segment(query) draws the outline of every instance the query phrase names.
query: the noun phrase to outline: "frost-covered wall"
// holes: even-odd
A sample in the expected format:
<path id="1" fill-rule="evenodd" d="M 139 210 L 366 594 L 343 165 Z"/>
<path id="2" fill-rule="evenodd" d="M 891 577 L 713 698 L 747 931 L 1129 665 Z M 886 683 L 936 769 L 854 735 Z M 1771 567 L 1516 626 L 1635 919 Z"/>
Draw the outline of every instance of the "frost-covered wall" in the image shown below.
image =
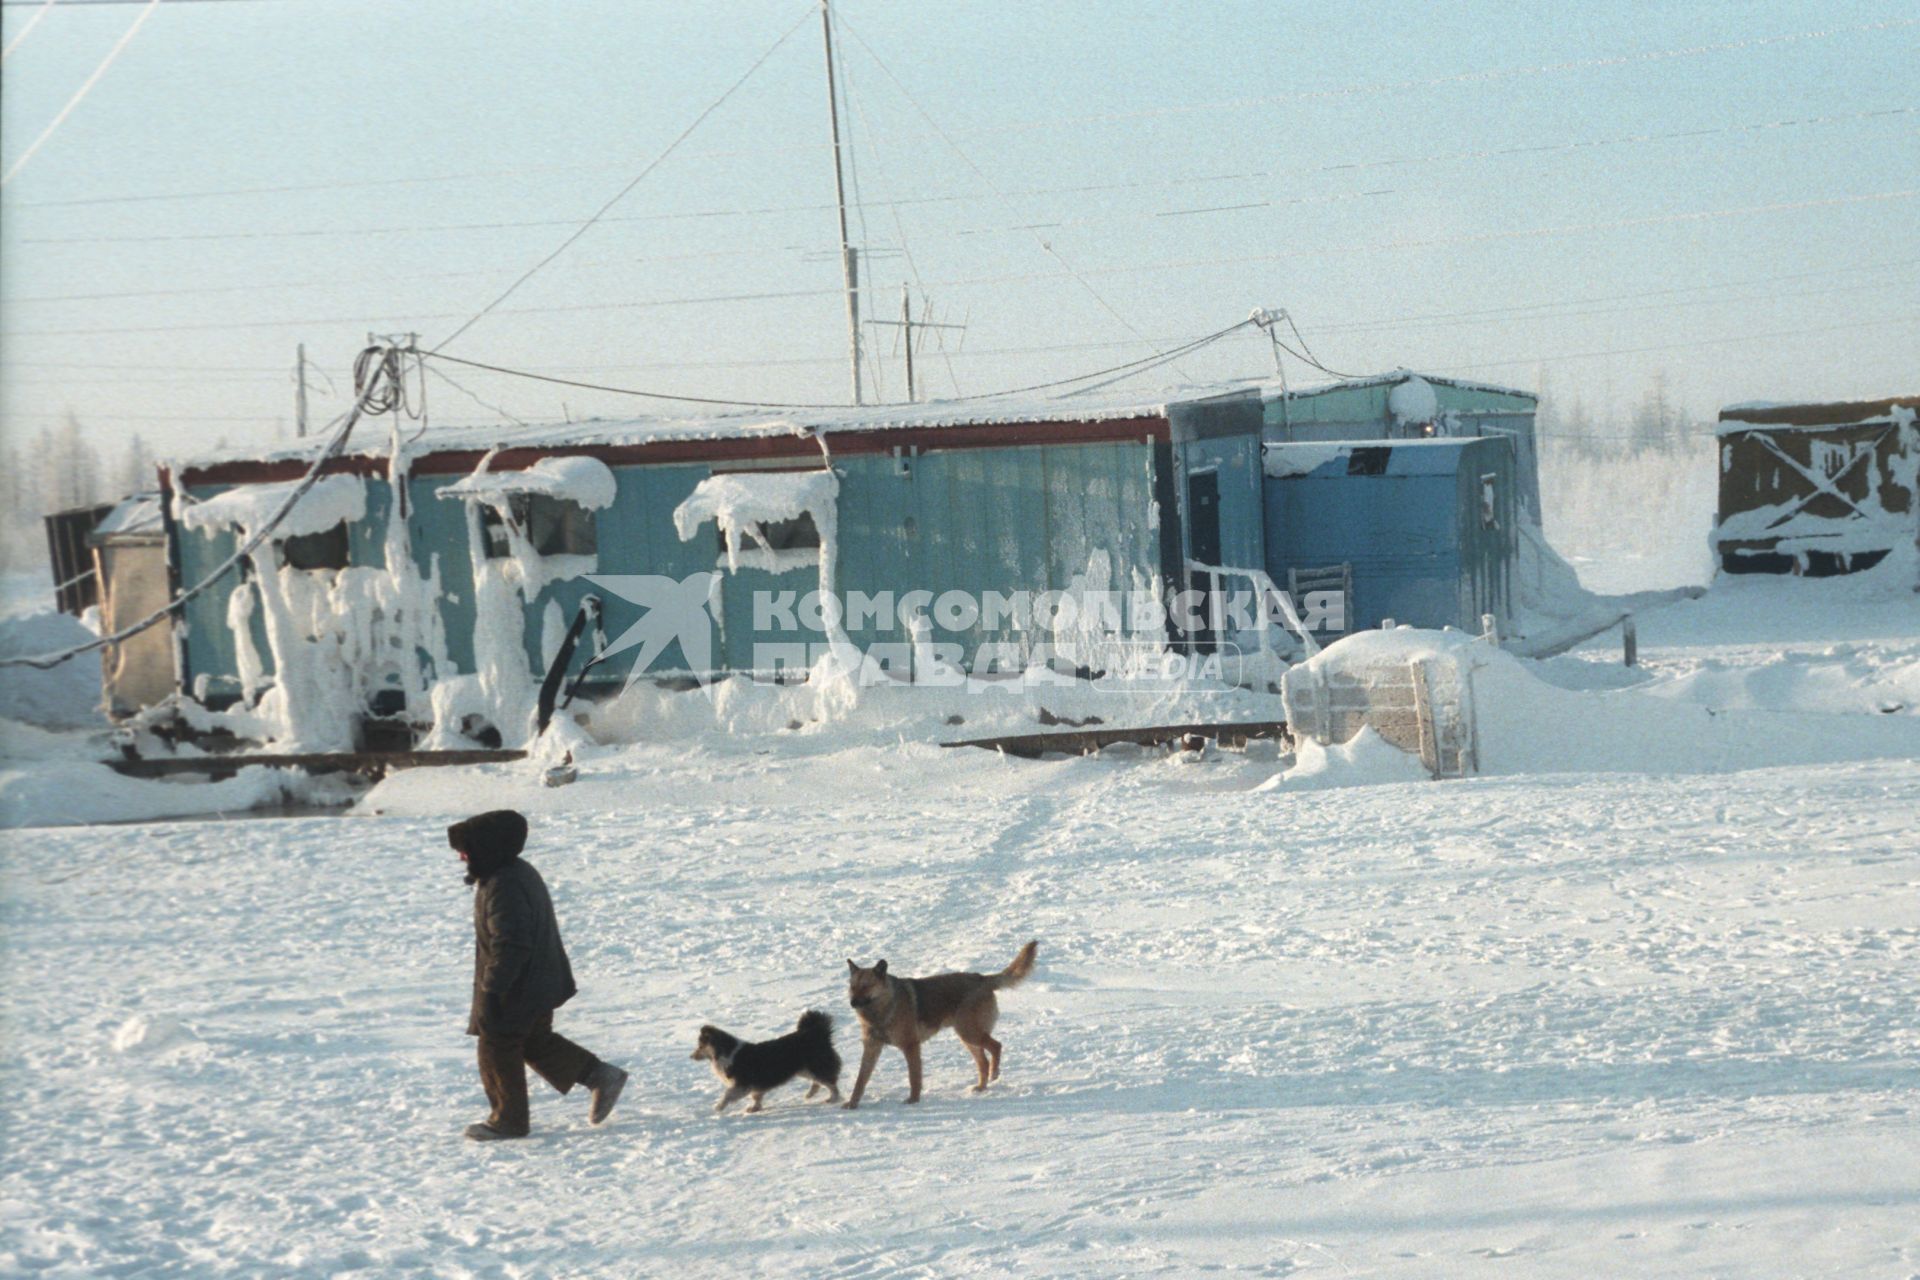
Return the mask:
<path id="1" fill-rule="evenodd" d="M 236 610 L 232 596 L 244 573 L 238 569 L 187 604 L 182 616 L 183 686 L 214 706 L 224 706 L 242 694 L 242 660 L 271 677 L 275 668 L 264 609 Z M 285 491 L 277 484 L 183 486 L 175 492 L 176 554 L 182 583 L 197 583 L 227 560 L 242 542 L 240 518 L 257 523 L 272 511 L 272 494 Z M 391 492 L 385 483 L 368 483 L 356 476 L 327 477 L 351 486 L 356 499 L 342 508 L 338 496 L 308 494 L 282 531 L 292 535 L 321 532 L 346 518 L 350 565 L 378 569 L 385 568 L 385 532 Z M 278 563 L 270 542 L 255 557 L 277 573 Z M 235 631 L 229 620 L 244 611 L 245 627 Z"/>
<path id="2" fill-rule="evenodd" d="M 191 701 L 181 710 L 202 729 L 222 729 L 290 751 L 343 751 L 357 748 L 360 726 L 369 714 L 422 713 L 425 691 L 446 669 L 433 574 L 417 574 L 406 552 L 407 460 L 396 436 L 392 438 L 385 476 L 331 473 L 304 490 L 294 481 L 173 491 L 172 513 L 176 550 L 184 572 L 197 582 L 217 569 L 236 543 L 262 531 L 268 535 L 229 576 L 191 603 L 183 636 Z"/>
<path id="3" fill-rule="evenodd" d="M 590 593 L 602 599 L 605 635 L 618 638 L 647 617 L 648 605 L 593 580 L 644 574 L 681 583 L 694 575 L 714 575 L 715 594 L 708 660 L 696 663 L 677 639 L 651 652 L 647 671 L 657 675 L 764 667 L 765 645 L 801 645 L 804 650 L 828 640 L 819 611 L 805 607 L 821 574 L 817 556 L 727 556 L 713 523 L 690 510 L 688 529 L 676 527 L 674 514 L 716 475 L 756 464 L 730 461 L 608 465 L 586 458 L 562 466 L 453 468 L 431 456 L 401 480 L 407 497 L 404 523 L 389 525 L 393 491 L 380 477 L 364 482 L 365 512 L 349 523 L 349 578 L 410 558 L 411 578 L 432 584 L 433 658 L 408 710 L 415 722 L 434 726 L 430 745 L 459 746 L 459 734 L 485 721 L 507 746 L 525 740 L 535 690 L 562 632 Z M 1038 597 L 1051 593 L 1161 591 L 1162 527 L 1156 503 L 1156 450 L 1148 438 L 1158 424 L 1146 419 L 1139 440 L 847 453 L 834 457 L 832 585 L 842 601 L 857 597 L 890 600 L 889 608 L 846 618 L 847 638 L 863 649 L 876 645 L 938 648 L 941 659 L 969 666 L 986 645 L 1021 659 L 1052 638 L 1024 615 L 985 616 L 938 606 L 951 593 Z M 250 699 L 278 682 L 269 610 L 252 590 L 210 592 L 190 605 L 184 639 L 195 689 L 216 705 Z M 483 505 L 502 509 L 517 492 L 589 497 L 593 509 L 597 553 L 590 558 L 533 556 L 517 539 L 511 555 L 486 556 L 477 512 Z M 194 582 L 233 550 L 233 533 L 218 522 L 179 532 L 182 578 Z M 593 670 L 588 688 L 625 684 L 639 646 L 620 652 Z M 223 494 L 268 486 L 187 486 L 182 501 L 203 504 Z M 572 474 L 579 461 L 599 467 L 592 475 Z"/>

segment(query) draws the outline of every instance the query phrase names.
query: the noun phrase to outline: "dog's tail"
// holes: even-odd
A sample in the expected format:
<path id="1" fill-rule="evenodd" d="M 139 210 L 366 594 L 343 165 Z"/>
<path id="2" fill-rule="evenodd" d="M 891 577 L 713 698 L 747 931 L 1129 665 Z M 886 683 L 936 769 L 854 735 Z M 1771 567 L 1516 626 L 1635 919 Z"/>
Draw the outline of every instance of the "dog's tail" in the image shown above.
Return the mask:
<path id="1" fill-rule="evenodd" d="M 1016 986 L 1030 976 L 1034 968 L 1037 950 L 1037 940 L 1031 940 L 1024 945 L 1010 964 L 999 973 L 989 976 L 992 989 L 998 990 Z"/>
<path id="2" fill-rule="evenodd" d="M 830 1039 L 834 1024 L 831 1016 L 819 1010 L 808 1010 L 800 1016 L 796 1029 L 801 1034 L 818 1036 Z"/>

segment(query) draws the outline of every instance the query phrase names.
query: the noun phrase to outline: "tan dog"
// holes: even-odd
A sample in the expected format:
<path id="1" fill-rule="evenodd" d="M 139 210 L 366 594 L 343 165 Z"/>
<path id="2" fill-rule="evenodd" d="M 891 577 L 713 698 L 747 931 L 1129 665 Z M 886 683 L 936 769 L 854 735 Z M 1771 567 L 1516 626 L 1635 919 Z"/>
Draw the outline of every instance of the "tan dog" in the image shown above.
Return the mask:
<path id="1" fill-rule="evenodd" d="M 906 1059 L 910 1091 L 907 1103 L 917 1103 L 922 1093 L 921 1044 L 950 1025 L 973 1057 L 978 1077 L 972 1091 L 979 1092 L 1000 1075 L 1002 1044 L 991 1035 L 998 1016 L 997 991 L 1017 985 L 1033 972 L 1038 941 L 1028 941 L 1008 967 L 997 974 L 947 973 L 924 978 L 900 978 L 889 975 L 884 958 L 865 970 L 849 958 L 849 1001 L 860 1021 L 862 1033 L 862 1061 L 846 1109 L 858 1107 L 883 1048 L 891 1043 Z"/>

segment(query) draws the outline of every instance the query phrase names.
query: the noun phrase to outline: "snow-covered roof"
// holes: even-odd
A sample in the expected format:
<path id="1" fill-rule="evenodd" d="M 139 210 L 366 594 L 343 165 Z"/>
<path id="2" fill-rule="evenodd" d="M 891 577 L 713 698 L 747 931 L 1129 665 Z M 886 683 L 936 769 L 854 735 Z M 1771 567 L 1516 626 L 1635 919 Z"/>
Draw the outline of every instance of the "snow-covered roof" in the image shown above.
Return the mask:
<path id="1" fill-rule="evenodd" d="M 1899 396 L 1879 400 L 1800 403 L 1752 402 L 1727 406 L 1719 414 L 1718 435 L 1739 434 L 1755 430 L 1829 430 L 1846 427 L 1913 422 L 1916 411 L 1920 411 L 1920 396 Z"/>
<path id="2" fill-rule="evenodd" d="M 182 502 L 177 508 L 178 519 L 185 529 L 218 532 L 234 526 L 250 532 L 269 523 L 300 486 L 300 481 L 237 486 L 198 502 Z M 365 518 L 365 481 L 354 475 L 328 475 L 313 483 L 274 528 L 276 540 L 320 533 L 342 523 L 353 523 Z"/>
<path id="3" fill-rule="evenodd" d="M 1261 381 L 1240 381 L 1172 387 L 1153 393 L 1104 391 L 1071 395 L 1028 395 L 908 404 L 673 413 L 612 419 L 599 418 L 522 426 L 495 425 L 434 428 L 410 451 L 415 454 L 589 445 L 640 445 L 668 442 L 783 436 L 813 437 L 819 434 L 1042 422 L 1064 423 L 1164 417 L 1171 405 L 1262 392 Z M 260 452 L 236 449 L 173 460 L 170 465 L 191 467 L 226 461 L 278 461 L 311 458 L 314 441 Z M 347 453 L 385 456 L 388 445 L 383 432 L 369 431 L 349 444 Z"/>
<path id="4" fill-rule="evenodd" d="M 1346 389 L 1398 385 L 1417 378 L 1431 385 L 1519 397 L 1538 401 L 1536 393 L 1513 387 L 1465 379 L 1441 376 L 1403 368 L 1389 372 L 1349 378 L 1302 383 L 1290 382 L 1284 390 L 1289 399 L 1301 399 Z M 1279 398 L 1283 390 L 1278 380 L 1268 379 L 1259 384 L 1267 400 Z"/>
<path id="5" fill-rule="evenodd" d="M 441 498 L 462 498 L 501 499 L 513 495 L 538 495 L 569 500 L 588 510 L 602 509 L 613 505 L 617 489 L 614 473 L 602 462 L 592 457 L 546 457 L 523 469 L 499 471 L 488 470 L 484 463 L 471 474 L 439 491 Z"/>
<path id="6" fill-rule="evenodd" d="M 163 523 L 160 496 L 156 493 L 142 493 L 124 499 L 92 530 L 91 537 L 96 540 L 117 536 L 161 535 Z"/>
<path id="7" fill-rule="evenodd" d="M 601 418 L 520 426 L 494 425 L 434 428 L 410 451 L 415 454 L 592 445 L 638 445 L 669 442 L 971 426 L 1088 422 L 1164 417 L 1172 406 L 1254 393 L 1265 401 L 1280 397 L 1284 389 L 1276 379 L 1263 378 L 1168 386 L 1155 391 L 1104 389 L 1072 393 L 1041 392 L 971 399 L 856 407 L 834 406 L 694 412 L 669 412 L 625 418 Z M 314 441 L 259 452 L 236 448 L 171 460 L 173 468 L 206 466 L 217 462 L 303 460 L 312 456 Z M 1416 376 L 1406 369 L 1368 377 L 1288 386 L 1284 393 L 1295 398 L 1346 388 L 1396 384 Z M 384 433 L 369 431 L 349 444 L 349 454 L 384 456 L 388 447 Z M 1525 396 L 1531 392 L 1422 374 L 1432 384 Z"/>

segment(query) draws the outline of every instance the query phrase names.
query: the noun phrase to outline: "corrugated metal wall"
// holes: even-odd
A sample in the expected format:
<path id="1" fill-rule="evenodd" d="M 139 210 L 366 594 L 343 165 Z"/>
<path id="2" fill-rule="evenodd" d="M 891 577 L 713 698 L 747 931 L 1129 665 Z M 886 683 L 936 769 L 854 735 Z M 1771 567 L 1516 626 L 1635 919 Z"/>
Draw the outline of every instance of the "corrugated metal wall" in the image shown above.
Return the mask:
<path id="1" fill-rule="evenodd" d="M 1357 445 L 1318 465 L 1304 476 L 1265 479 L 1267 571 L 1283 587 L 1290 571 L 1352 565 L 1353 598 L 1349 603 L 1348 631 L 1376 627 L 1385 619 L 1418 626 L 1478 629 L 1481 613 L 1505 617 L 1510 608 L 1512 564 L 1517 553 L 1517 491 L 1510 443 L 1497 439 Z M 1355 449 L 1390 450 L 1381 474 L 1359 474 L 1352 461 Z M 1482 520 L 1482 477 L 1492 476 L 1492 523 Z"/>
<path id="2" fill-rule="evenodd" d="M 853 455 L 835 460 L 839 476 L 837 589 L 841 594 L 926 591 L 929 603 L 948 590 L 1045 593 L 1082 584 L 1121 591 L 1152 584 L 1160 569 L 1160 531 L 1153 519 L 1152 445 L 1141 441 L 942 451 L 901 456 Z M 817 569 L 725 571 L 713 525 L 682 542 L 672 522 L 673 511 L 716 467 L 678 464 L 616 467 L 617 501 L 595 515 L 599 575 L 650 574 L 679 579 L 721 569 L 721 618 L 713 630 L 715 663 L 727 669 L 750 669 L 762 643 L 820 643 L 821 632 L 755 625 L 755 594 L 793 592 L 795 603 L 818 587 Z M 411 478 L 409 523 L 416 566 L 439 574 L 438 604 L 451 664 L 458 673 L 473 670 L 474 590 L 463 502 L 437 496 L 457 476 L 430 475 Z M 185 642 L 190 676 L 206 675 L 214 698 L 237 693 L 235 647 L 225 617 L 234 576 L 187 605 Z M 567 622 L 589 592 L 603 597 L 607 635 L 615 638 L 643 616 L 642 607 L 579 576 L 547 585 L 525 610 L 529 672 L 543 670 L 542 642 L 551 604 Z M 349 530 L 352 564 L 382 567 L 389 487 L 377 478 L 367 483 L 367 516 Z M 183 581 L 197 581 L 233 552 L 233 534 L 181 533 L 179 551 Z M 958 645 L 968 660 L 984 641 L 1028 644 L 1037 637 L 1009 626 L 945 628 L 928 608 L 936 642 Z M 856 644 L 907 643 L 909 636 L 892 615 L 852 630 Z M 631 659 L 620 654 L 595 672 L 595 683 L 624 682 Z M 675 643 L 649 665 L 658 672 L 688 670 L 690 663 Z M 1106 554 L 1108 580 L 1086 582 L 1097 552 Z M 253 641 L 271 668 L 264 630 L 256 610 Z M 204 501 L 231 486 L 191 488 L 191 498 Z"/>

